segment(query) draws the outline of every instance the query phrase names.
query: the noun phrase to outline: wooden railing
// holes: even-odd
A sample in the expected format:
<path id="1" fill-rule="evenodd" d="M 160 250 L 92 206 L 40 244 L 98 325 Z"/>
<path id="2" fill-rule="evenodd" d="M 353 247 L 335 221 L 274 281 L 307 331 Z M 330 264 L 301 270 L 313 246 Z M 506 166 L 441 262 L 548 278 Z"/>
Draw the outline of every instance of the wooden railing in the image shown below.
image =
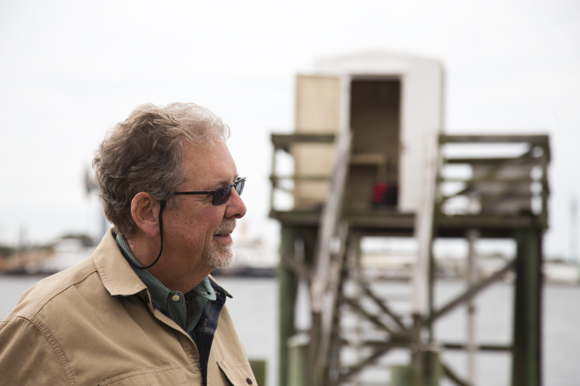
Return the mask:
<path id="1" fill-rule="evenodd" d="M 532 213 L 538 216 L 545 228 L 547 227 L 549 187 L 548 180 L 548 167 L 550 160 L 550 150 L 548 135 L 440 135 L 439 142 L 442 149 L 441 166 L 437 179 L 439 191 L 438 210 L 440 214 L 509 214 Z M 480 145 L 484 146 L 505 145 L 513 145 L 521 145 L 519 154 L 508 156 L 454 157 L 445 157 L 445 146 L 454 145 L 457 149 L 463 145 Z M 472 175 L 466 178 L 454 178 L 445 175 L 446 168 L 451 165 L 464 165 L 471 169 Z M 455 192 L 446 192 L 451 184 L 455 185 Z M 457 205 L 450 205 L 454 200 Z"/>

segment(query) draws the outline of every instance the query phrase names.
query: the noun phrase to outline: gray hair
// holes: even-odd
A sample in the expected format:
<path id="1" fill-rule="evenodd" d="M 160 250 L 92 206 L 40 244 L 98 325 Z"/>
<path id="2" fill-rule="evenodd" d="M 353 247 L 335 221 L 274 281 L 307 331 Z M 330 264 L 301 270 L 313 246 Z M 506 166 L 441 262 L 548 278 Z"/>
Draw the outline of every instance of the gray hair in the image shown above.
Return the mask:
<path id="1" fill-rule="evenodd" d="M 229 127 L 223 123 L 221 119 L 206 108 L 190 103 L 173 103 L 164 107 L 146 103 L 136 108 L 125 121 L 118 123 L 96 150 L 93 162 L 100 190 L 100 195 L 106 217 L 115 227 L 117 232 L 126 236 L 133 232 L 135 225 L 131 213 L 131 201 L 138 192 L 146 192 L 159 201 L 172 199 L 174 193 L 187 179 L 182 170 L 183 140 L 200 145 L 229 138 Z"/>

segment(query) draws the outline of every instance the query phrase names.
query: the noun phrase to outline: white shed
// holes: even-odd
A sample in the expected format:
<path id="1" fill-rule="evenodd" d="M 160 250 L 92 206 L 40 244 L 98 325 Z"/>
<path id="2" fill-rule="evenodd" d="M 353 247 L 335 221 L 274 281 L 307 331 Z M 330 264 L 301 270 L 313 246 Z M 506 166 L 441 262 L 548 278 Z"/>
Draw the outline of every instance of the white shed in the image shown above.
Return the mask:
<path id="1" fill-rule="evenodd" d="M 442 131 L 443 121 L 443 70 L 439 61 L 407 55 L 382 52 L 371 52 L 325 59 L 317 61 L 313 73 L 297 75 L 296 88 L 296 134 L 328 134 L 349 130 L 353 133 L 349 174 L 345 195 L 346 208 L 354 210 L 370 209 L 374 206 L 390 207 L 401 212 L 416 212 L 420 204 L 428 134 Z M 331 174 L 333 159 L 333 144 L 302 144 L 293 145 L 296 175 L 311 177 Z M 296 182 L 294 192 L 295 208 L 306 208 L 319 205 L 326 200 L 329 184 L 324 181 L 302 181 Z"/>

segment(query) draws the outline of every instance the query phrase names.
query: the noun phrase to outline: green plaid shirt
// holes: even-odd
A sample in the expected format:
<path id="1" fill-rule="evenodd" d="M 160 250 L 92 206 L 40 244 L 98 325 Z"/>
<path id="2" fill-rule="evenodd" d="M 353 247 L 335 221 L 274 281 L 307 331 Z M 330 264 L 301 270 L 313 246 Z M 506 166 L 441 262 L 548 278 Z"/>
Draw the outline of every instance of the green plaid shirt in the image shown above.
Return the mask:
<path id="1" fill-rule="evenodd" d="M 196 344 L 200 354 L 200 366 L 203 378 L 203 385 L 207 383 L 207 364 L 215 332 L 217 328 L 219 316 L 227 296 L 232 296 L 216 283 L 207 277 L 186 295 L 178 291 L 172 291 L 167 288 L 146 269 L 139 269 L 132 266 L 133 270 L 148 288 L 151 296 L 152 305 L 174 321 L 189 335 Z M 115 239 L 124 256 L 139 268 L 140 266 L 123 235 L 117 234 Z"/>

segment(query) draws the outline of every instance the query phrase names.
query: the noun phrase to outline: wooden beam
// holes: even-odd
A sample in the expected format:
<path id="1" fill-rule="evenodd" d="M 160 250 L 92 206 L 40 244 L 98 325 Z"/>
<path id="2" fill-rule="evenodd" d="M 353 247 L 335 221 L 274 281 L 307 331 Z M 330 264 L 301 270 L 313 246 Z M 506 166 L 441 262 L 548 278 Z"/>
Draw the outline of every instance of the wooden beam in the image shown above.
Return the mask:
<path id="1" fill-rule="evenodd" d="M 281 149 L 287 152 L 290 152 L 290 148 L 292 144 L 297 143 L 333 143 L 335 139 L 335 134 L 276 134 L 272 133 L 271 136 L 271 141 L 276 149 Z"/>
<path id="2" fill-rule="evenodd" d="M 499 202 L 503 199 L 507 197 L 512 198 L 519 198 L 524 197 L 530 200 L 533 196 L 530 188 L 529 194 L 513 194 L 513 192 L 517 190 L 519 186 L 515 183 L 506 183 L 499 191 L 492 194 L 487 195 L 483 195 L 481 199 L 481 211 L 486 212 L 489 207 Z M 504 180 L 500 182 L 505 182 Z"/>
<path id="3" fill-rule="evenodd" d="M 298 280 L 297 276 L 284 265 L 280 263 L 278 269 L 279 303 L 279 357 L 279 377 L 278 382 L 279 386 L 287 386 L 288 377 L 289 351 L 287 344 L 289 338 L 296 334 L 294 322 L 296 298 L 297 296 Z M 288 254 L 293 255 L 296 236 L 296 228 L 283 223 L 281 229 L 280 254 L 283 257 Z"/>
<path id="4" fill-rule="evenodd" d="M 516 261 L 514 260 L 509 263 L 506 266 L 478 284 L 468 289 L 463 293 L 432 314 L 425 320 L 425 324 L 429 325 L 435 322 L 437 319 L 451 311 L 460 305 L 471 299 L 484 289 L 493 283 L 499 280 L 508 272 L 514 269 Z"/>
<path id="5" fill-rule="evenodd" d="M 533 216 L 526 214 L 495 214 L 491 213 L 475 215 L 469 214 L 444 215 L 439 214 L 437 218 L 438 230 L 437 237 L 464 237 L 465 229 L 474 228 L 481 230 L 482 238 L 490 237 L 495 238 L 501 237 L 511 238 L 514 231 L 523 227 L 533 226 L 545 229 L 544 224 L 541 217 Z M 349 223 L 352 230 L 366 235 L 387 236 L 412 236 L 414 217 L 413 213 L 387 213 L 366 211 L 346 212 L 343 216 Z M 270 217 L 279 220 L 282 224 L 319 227 L 320 209 L 311 210 L 292 210 L 288 211 L 274 210 L 269 213 Z"/>
<path id="6" fill-rule="evenodd" d="M 376 296 L 367 285 L 363 285 L 362 287 L 365 292 L 375 303 L 383 312 L 390 316 L 401 329 L 408 332 L 408 327 L 404 324 L 400 318 L 400 316 L 395 313 L 386 305 L 384 301 Z"/>
<path id="7" fill-rule="evenodd" d="M 451 381 L 457 385 L 460 386 L 473 386 L 466 381 L 462 380 L 451 368 L 441 361 L 440 364 L 443 370 L 444 375 Z"/>
<path id="8" fill-rule="evenodd" d="M 307 175 L 309 176 L 303 175 L 271 175 L 270 178 L 271 181 L 283 180 L 304 181 L 329 181 L 332 177 L 328 175 Z"/>
<path id="9" fill-rule="evenodd" d="M 512 386 L 542 386 L 542 380 L 542 280 L 542 230 L 529 228 L 518 231 L 516 235 L 517 248 L 514 315 L 513 336 Z"/>
<path id="10" fill-rule="evenodd" d="M 341 207 L 348 170 L 348 162 L 350 151 L 352 134 L 347 131 L 337 137 L 335 161 L 329 196 L 322 210 L 318 238 L 317 249 L 315 255 L 315 266 L 312 280 L 311 293 L 311 307 L 314 312 L 320 312 L 322 309 L 322 300 L 327 280 L 331 254 L 330 248 L 331 240 L 337 229 L 338 223 L 342 214 Z"/>
<path id="11" fill-rule="evenodd" d="M 543 181 L 530 178 L 507 179 L 495 178 L 487 180 L 493 182 L 498 182 L 510 184 L 529 184 L 537 182 L 541 182 Z M 443 177 L 439 178 L 439 182 L 444 182 L 465 183 L 470 183 L 473 179 L 457 178 L 446 178 Z"/>
<path id="12" fill-rule="evenodd" d="M 431 269 L 433 240 L 435 225 L 435 212 L 437 193 L 437 178 L 439 167 L 439 146 L 436 133 L 430 133 L 425 142 L 427 147 L 423 149 L 426 153 L 422 184 L 421 188 L 422 192 L 418 210 L 415 217 L 414 236 L 417 241 L 417 258 L 412 270 L 411 283 L 412 290 L 411 311 L 413 319 L 412 340 L 412 346 L 419 348 L 423 347 L 424 341 L 422 331 L 424 326 L 424 320 L 430 312 L 432 301 L 432 280 Z M 412 363 L 419 372 L 420 376 L 420 384 L 426 383 L 426 377 L 423 352 L 419 349 L 411 353 Z"/>
<path id="13" fill-rule="evenodd" d="M 514 157 L 504 158 L 480 158 L 443 158 L 443 164 L 457 164 L 486 165 L 492 165 L 503 164 L 507 162 L 511 161 L 515 159 Z M 530 164 L 537 164 L 539 163 L 538 159 L 530 158 L 529 161 Z"/>
<path id="14" fill-rule="evenodd" d="M 548 135 L 463 135 L 441 134 L 439 140 L 441 144 L 448 143 L 528 143 L 536 145 L 548 145 Z"/>
<path id="15" fill-rule="evenodd" d="M 307 385 L 316 386 L 320 383 L 322 374 L 320 370 L 325 365 L 319 361 L 324 335 L 329 332 L 322 330 L 323 303 L 326 295 L 332 296 L 332 291 L 328 292 L 327 287 L 331 269 L 330 266 L 332 253 L 331 246 L 332 237 L 336 235 L 337 229 L 342 216 L 342 204 L 348 171 L 348 164 L 352 135 L 350 131 L 343 131 L 336 137 L 334 166 L 329 195 L 322 209 L 320 226 L 318 232 L 313 272 L 310 289 L 311 324 L 311 339 L 309 351 L 308 376 Z"/>
<path id="16" fill-rule="evenodd" d="M 366 367 L 372 364 L 378 360 L 382 356 L 388 353 L 393 346 L 389 346 L 377 351 L 361 362 L 355 366 L 350 368 L 343 374 L 339 377 L 338 384 L 341 384 L 346 382 L 353 376 L 357 374 L 361 371 Z"/>
<path id="17" fill-rule="evenodd" d="M 281 256 L 281 261 L 285 268 L 286 268 L 294 273 L 294 275 L 306 280 L 306 281 L 310 281 L 310 275 L 307 267 L 304 265 L 298 262 L 294 259 L 292 254 L 288 252 L 284 252 Z"/>
<path id="18" fill-rule="evenodd" d="M 356 311 L 362 315 L 374 324 L 380 328 L 391 334 L 396 333 L 392 329 L 385 324 L 376 316 L 371 314 L 362 308 L 359 303 L 358 300 L 345 297 L 341 299 L 350 306 Z"/>
<path id="19" fill-rule="evenodd" d="M 478 344 L 477 347 L 478 351 L 499 352 L 509 352 L 513 349 L 512 345 L 487 344 Z M 441 345 L 444 349 L 449 350 L 466 350 L 467 348 L 466 344 L 460 343 L 443 342 Z"/>
<path id="20" fill-rule="evenodd" d="M 440 204 L 451 198 L 464 194 L 475 188 L 473 187 L 482 182 L 495 181 L 497 176 L 496 175 L 504 166 L 519 165 L 524 162 L 531 158 L 531 154 L 532 150 L 527 151 L 527 152 L 516 158 L 511 159 L 505 163 L 501 164 L 495 164 L 483 175 L 478 178 L 472 180 L 468 182 L 464 188 L 457 192 L 451 195 L 442 197 Z"/>

